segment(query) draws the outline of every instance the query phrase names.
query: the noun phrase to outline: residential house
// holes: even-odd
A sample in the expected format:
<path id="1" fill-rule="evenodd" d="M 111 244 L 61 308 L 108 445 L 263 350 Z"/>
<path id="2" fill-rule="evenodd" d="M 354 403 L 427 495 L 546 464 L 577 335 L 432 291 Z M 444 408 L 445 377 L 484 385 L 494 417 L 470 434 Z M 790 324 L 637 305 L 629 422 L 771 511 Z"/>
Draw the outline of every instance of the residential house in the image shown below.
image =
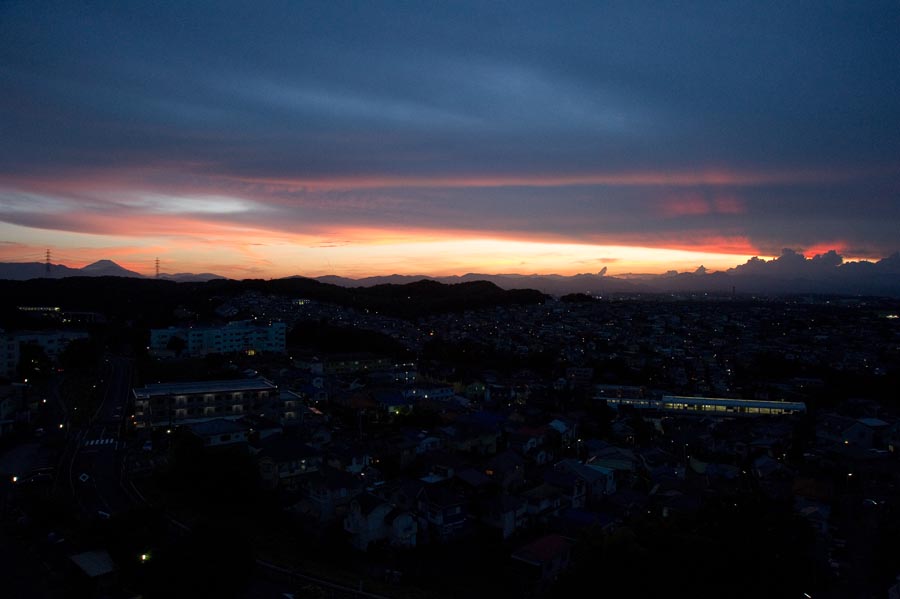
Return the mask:
<path id="1" fill-rule="evenodd" d="M 784 500 L 789 498 L 791 494 L 794 473 L 782 463 L 766 455 L 761 455 L 752 462 L 751 471 L 756 478 L 761 493 L 772 500 Z"/>
<path id="2" fill-rule="evenodd" d="M 662 485 L 657 485 L 651 492 L 651 498 L 660 515 L 664 518 L 679 518 L 694 522 L 702 506 L 701 496 L 683 487 L 679 488 L 666 488 Z M 678 482 L 683 484 L 683 480 Z"/>
<path id="3" fill-rule="evenodd" d="M 429 385 L 417 384 L 409 387 L 403 390 L 403 395 L 410 399 L 425 399 L 448 400 L 453 398 L 455 394 L 453 387 L 445 385 Z"/>
<path id="4" fill-rule="evenodd" d="M 411 414 L 415 401 L 405 396 L 400 390 L 394 389 L 377 390 L 373 395 L 375 403 L 379 412 L 393 416 L 404 414 Z"/>
<path id="5" fill-rule="evenodd" d="M 551 421 L 548 425 L 548 433 L 558 439 L 558 446 L 562 448 L 569 449 L 575 447 L 577 443 L 577 430 L 575 422 L 571 422 L 566 419 L 558 418 Z"/>
<path id="6" fill-rule="evenodd" d="M 545 427 L 534 427 L 522 426 L 511 432 L 508 436 L 508 447 L 517 451 L 523 455 L 530 455 L 540 447 L 544 445 L 547 431 Z"/>
<path id="7" fill-rule="evenodd" d="M 589 441 L 588 446 L 588 455 L 587 464 L 598 466 L 613 470 L 618 481 L 630 479 L 638 469 L 640 462 L 632 450 L 611 445 L 604 442 Z"/>
<path id="8" fill-rule="evenodd" d="M 465 498 L 458 493 L 445 483 L 427 484 L 421 488 L 416 498 L 419 516 L 424 519 L 429 538 L 439 542 L 446 542 L 463 534 L 467 528 L 468 513 Z"/>
<path id="9" fill-rule="evenodd" d="M 850 441 L 844 434 L 856 424 L 856 420 L 833 413 L 820 415 L 816 423 L 816 436 L 819 446 L 824 447 L 839 445 L 849 445 Z"/>
<path id="10" fill-rule="evenodd" d="M 429 483 L 436 483 L 449 480 L 455 476 L 457 472 L 466 468 L 467 464 L 463 458 L 456 454 L 448 452 L 433 452 L 422 456 L 419 460 L 427 474 L 419 479 L 424 482 Z"/>
<path id="11" fill-rule="evenodd" d="M 331 427 L 323 423 L 324 424 L 305 425 L 299 429 L 298 434 L 307 441 L 308 445 L 324 451 L 331 442 L 333 437 Z"/>
<path id="12" fill-rule="evenodd" d="M 491 492 L 494 487 L 492 479 L 481 471 L 470 467 L 456 472 L 454 477 L 455 487 L 465 496 L 471 498 L 477 498 L 482 497 Z"/>
<path id="13" fill-rule="evenodd" d="M 482 501 L 479 506 L 481 523 L 500 532 L 501 539 L 507 539 L 527 526 L 528 522 L 528 503 L 524 498 L 508 495 L 497 495 Z"/>
<path id="14" fill-rule="evenodd" d="M 491 455 L 496 454 L 500 437 L 500 432 L 465 422 L 458 422 L 451 426 L 440 427 L 439 431 L 443 436 L 446 448 L 458 452 L 482 455 Z"/>
<path id="15" fill-rule="evenodd" d="M 566 504 L 566 494 L 556 486 L 544 483 L 519 495 L 527 501 L 527 511 L 531 520 L 546 523 L 552 516 L 556 516 L 561 508 L 570 506 Z"/>
<path id="16" fill-rule="evenodd" d="M 890 427 L 889 422 L 876 418 L 867 417 L 858 419 L 843 432 L 844 444 L 865 449 L 884 449 Z"/>
<path id="17" fill-rule="evenodd" d="M 615 474 L 612 469 L 592 464 L 585 464 L 576 460 L 570 459 L 559 461 L 553 468 L 559 471 L 568 472 L 580 478 L 585 485 L 588 497 L 595 500 L 607 495 L 615 494 L 616 488 Z"/>
<path id="18" fill-rule="evenodd" d="M 418 501 L 419 494 L 426 485 L 428 484 L 416 479 L 399 479 L 385 484 L 373 491 L 380 498 L 401 509 L 413 512 L 417 512 L 419 506 Z"/>
<path id="19" fill-rule="evenodd" d="M 402 510 L 398 508 L 395 508 L 385 516 L 384 521 L 388 528 L 388 538 L 390 546 L 405 549 L 411 549 L 416 547 L 418 531 L 417 519 L 415 515 L 406 510 Z"/>
<path id="20" fill-rule="evenodd" d="M 442 449 L 444 444 L 444 439 L 441 435 L 424 430 L 406 430 L 403 434 L 408 441 L 414 444 L 416 456 Z"/>
<path id="21" fill-rule="evenodd" d="M 524 482 L 525 468 L 526 462 L 519 454 L 511 450 L 506 450 L 490 458 L 485 465 L 484 473 L 496 482 L 496 483 L 505 494 L 520 487 Z"/>
<path id="22" fill-rule="evenodd" d="M 251 443 L 277 435 L 283 434 L 284 428 L 280 423 L 265 417 L 250 413 L 235 421 L 248 427 L 248 439 Z"/>
<path id="23" fill-rule="evenodd" d="M 344 519 L 344 530 L 351 534 L 351 545 L 364 552 L 371 543 L 386 540 L 392 546 L 404 548 L 412 548 L 416 546 L 417 525 L 416 520 L 408 511 L 396 508 L 382 499 L 370 493 L 361 493 L 351 500 L 348 512 Z"/>
<path id="24" fill-rule="evenodd" d="M 204 448 L 221 448 L 242 449 L 246 451 L 248 439 L 249 427 L 243 423 L 220 418 L 188 425 L 191 433 L 202 441 Z"/>
<path id="25" fill-rule="evenodd" d="M 270 488 L 280 488 L 290 491 L 296 491 L 299 487 L 299 478 L 309 473 L 318 471 L 322 465 L 322 453 L 299 438 L 278 435 L 261 440 L 255 448 L 260 472 L 264 485 Z"/>
<path id="26" fill-rule="evenodd" d="M 558 579 L 559 575 L 569 566 L 574 542 L 570 539 L 555 533 L 544 536 L 518 549 L 511 555 L 512 559 L 524 565 L 523 570 L 527 579 L 523 582 L 544 586 Z"/>
<path id="27" fill-rule="evenodd" d="M 584 480 L 575 474 L 564 470 L 559 470 L 551 469 L 544 472 L 543 479 L 545 484 L 550 485 L 559 489 L 563 496 L 563 506 L 571 508 L 583 508 L 586 504 L 586 484 Z"/>
<path id="28" fill-rule="evenodd" d="M 333 442 L 327 447 L 326 456 L 326 463 L 331 467 L 354 474 L 358 474 L 364 471 L 372 462 L 369 451 L 366 445 L 356 442 L 344 441 L 342 442 Z"/>
<path id="29" fill-rule="evenodd" d="M 310 399 L 310 397 L 317 396 L 313 392 L 325 394 L 324 390 L 316 389 L 308 384 L 306 390 L 295 391 L 281 390 L 279 396 L 279 400 L 273 407 L 273 418 L 277 420 L 283 425 L 287 426 L 301 424 L 311 419 L 325 416 L 315 405 L 328 397 L 326 396 L 320 399 Z"/>
<path id="30" fill-rule="evenodd" d="M 698 476 L 708 488 L 715 489 L 719 494 L 732 495 L 742 491 L 741 469 L 734 465 L 717 462 L 708 462 L 701 460 L 694 456 L 688 462 L 687 473 Z"/>
<path id="31" fill-rule="evenodd" d="M 342 516 L 346 511 L 352 499 L 364 491 L 364 483 L 360 478 L 348 473 L 324 465 L 319 471 L 301 479 L 302 489 L 305 499 L 302 506 L 308 514 L 323 522 L 327 522 Z"/>
<path id="32" fill-rule="evenodd" d="M 328 401 L 328 394 L 323 377 L 314 377 L 311 382 L 298 384 L 293 390 L 294 397 L 308 405 L 313 406 Z M 285 404 L 285 411 L 297 405 L 295 404 L 289 405 Z M 293 397 L 286 400 L 294 401 Z"/>
<path id="33" fill-rule="evenodd" d="M 407 468 L 416 460 L 418 443 L 404 434 L 387 436 L 376 440 L 371 443 L 373 461 L 379 464 L 381 468 L 387 468 L 397 471 Z"/>

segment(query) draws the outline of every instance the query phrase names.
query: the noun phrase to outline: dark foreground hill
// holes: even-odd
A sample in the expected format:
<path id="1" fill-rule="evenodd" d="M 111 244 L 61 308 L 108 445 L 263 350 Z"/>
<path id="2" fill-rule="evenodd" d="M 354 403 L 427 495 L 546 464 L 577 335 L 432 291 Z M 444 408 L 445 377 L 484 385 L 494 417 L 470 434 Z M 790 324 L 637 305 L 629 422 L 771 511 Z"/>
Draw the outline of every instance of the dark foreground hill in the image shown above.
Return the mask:
<path id="1" fill-rule="evenodd" d="M 1 326 L 15 326 L 19 306 L 60 306 L 63 310 L 98 312 L 115 319 L 130 320 L 155 326 L 170 320 L 174 310 L 181 308 L 201 315 L 210 313 L 219 305 L 249 292 L 295 299 L 303 298 L 405 318 L 507 305 L 542 303 L 547 296 L 535 290 L 504 290 L 491 283 L 482 281 L 447 285 L 433 281 L 424 281 L 403 285 L 382 285 L 366 288 L 344 288 L 304 278 L 294 278 L 271 280 L 216 280 L 205 282 L 177 282 L 161 280 L 118 277 L 70 277 L 59 279 L 35 279 L 24 281 L 0 280 L 0 307 L 3 317 Z"/>

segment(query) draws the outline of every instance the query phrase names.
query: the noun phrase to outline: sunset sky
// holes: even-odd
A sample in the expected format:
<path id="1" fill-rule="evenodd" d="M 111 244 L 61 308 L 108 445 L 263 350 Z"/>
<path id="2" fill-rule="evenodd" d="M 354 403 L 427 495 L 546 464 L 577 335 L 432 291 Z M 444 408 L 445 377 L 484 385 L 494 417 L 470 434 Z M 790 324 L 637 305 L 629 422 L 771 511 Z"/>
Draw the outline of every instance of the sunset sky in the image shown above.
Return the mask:
<path id="1" fill-rule="evenodd" d="M 149 275 L 158 256 L 164 272 L 212 272 L 235 278 L 326 275 L 509 273 L 650 272 L 726 268 L 789 248 L 811 255 L 835 248 L 848 259 L 879 258 L 900 250 L 900 2 L 528 2 L 336 2 L 158 2 L 4 1 L 0 3 L 0 262 L 42 261 L 48 247 L 55 262 L 77 267 L 104 257 Z"/>

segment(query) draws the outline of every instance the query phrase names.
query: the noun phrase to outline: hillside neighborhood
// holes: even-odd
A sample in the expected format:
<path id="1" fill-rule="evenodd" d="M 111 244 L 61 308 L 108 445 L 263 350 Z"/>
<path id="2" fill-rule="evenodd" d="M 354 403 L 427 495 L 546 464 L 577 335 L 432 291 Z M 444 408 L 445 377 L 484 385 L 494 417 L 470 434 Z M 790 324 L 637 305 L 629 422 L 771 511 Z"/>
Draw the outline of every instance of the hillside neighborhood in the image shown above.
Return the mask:
<path id="1" fill-rule="evenodd" d="M 656 595 L 671 590 L 696 596 L 884 596 L 893 585 L 897 570 L 899 412 L 893 394 L 900 371 L 900 323 L 896 301 L 832 297 L 574 296 L 401 317 L 355 307 L 248 288 L 209 301 L 205 315 L 183 304 L 155 327 L 124 326 L 117 315 L 68 310 L 63 302 L 10 308 L 21 328 L 3 331 L 7 385 L 2 388 L 4 471 L 17 447 L 33 447 L 34 459 L 24 470 L 4 473 L 2 524 L 31 554 L 51 564 L 45 597 L 71 583 L 90 597 L 153 596 L 159 575 L 186 578 L 188 571 L 216 571 L 222 596 L 249 596 L 267 584 L 319 590 L 325 596 L 370 592 L 382 596 L 557 596 L 591 584 L 615 595 Z M 198 546 L 209 547 L 208 555 L 187 552 Z M 198 589 L 186 581 L 184 597 Z"/>

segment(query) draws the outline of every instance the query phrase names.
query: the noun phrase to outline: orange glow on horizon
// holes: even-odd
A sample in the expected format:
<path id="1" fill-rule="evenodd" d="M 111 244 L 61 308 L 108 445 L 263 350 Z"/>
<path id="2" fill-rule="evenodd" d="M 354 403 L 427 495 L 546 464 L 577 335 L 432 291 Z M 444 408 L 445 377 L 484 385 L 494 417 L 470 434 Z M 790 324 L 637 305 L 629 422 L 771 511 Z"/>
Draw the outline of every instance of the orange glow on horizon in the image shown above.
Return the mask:
<path id="1" fill-rule="evenodd" d="M 487 274 L 552 274 L 569 275 L 606 269 L 609 275 L 632 273 L 662 273 L 670 270 L 691 271 L 703 264 L 708 270 L 725 270 L 759 255 L 745 238 L 699 237 L 689 245 L 661 239 L 654 245 L 632 241 L 564 242 L 560 240 L 517 238 L 512 234 L 483 237 L 451 231 L 387 231 L 371 228 L 338 229 L 324 234 L 293 235 L 281 232 L 222 227 L 192 230 L 198 223 L 184 222 L 165 236 L 157 234 L 159 222 L 141 228 L 155 234 L 142 236 L 53 232 L 54 245 L 50 245 L 53 262 L 76 268 L 101 259 L 111 259 L 126 268 L 148 276 L 153 275 L 155 259 L 160 258 L 162 273 L 208 272 L 232 278 L 276 278 L 295 275 L 314 276 L 334 274 L 357 278 L 393 274 L 447 276 L 473 272 Z M 12 242 L 0 248 L 0 261 L 42 261 L 47 232 L 10 225 L 0 225 L 0 233 Z"/>
<path id="2" fill-rule="evenodd" d="M 151 276 L 157 256 L 163 272 L 209 272 L 233 278 L 274 278 L 286 276 L 335 274 L 356 277 L 393 274 L 428 275 L 458 275 L 472 272 L 570 275 L 607 269 L 608 274 L 684 272 L 703 265 L 709 270 L 727 270 L 755 256 L 769 259 L 741 225 L 741 216 L 751 211 L 736 187 L 772 184 L 838 181 L 861 176 L 861 171 L 774 170 L 761 171 L 702 168 L 688 170 L 566 174 L 340 176 L 300 178 L 238 177 L 217 173 L 216 164 L 159 164 L 146 167 L 72 172 L 45 179 L 27 175 L 0 178 L 0 184 L 19 185 L 22 195 L 9 204 L 9 222 L 0 222 L 0 261 L 41 261 L 49 240 L 55 262 L 77 267 L 108 258 L 129 269 Z M 604 232 L 592 233 L 583 208 L 553 215 L 545 231 L 535 230 L 535 216 L 526 211 L 497 212 L 480 223 L 473 214 L 473 229 L 463 229 L 468 216 L 433 203 L 418 211 L 399 194 L 377 193 L 371 198 L 327 191 L 402 188 L 552 187 L 569 185 L 658 186 L 641 206 L 649 220 L 646 226 L 632 218 L 619 230 L 614 220 L 602 223 Z M 843 254 L 850 245 L 840 240 L 803 248 L 807 258 L 834 249 Z M 598 223 L 604 218 L 602 193 L 597 193 Z M 366 219 L 382 207 L 379 219 Z M 388 225 L 359 225 L 380 220 Z M 326 191 L 320 195 L 293 192 Z"/>

